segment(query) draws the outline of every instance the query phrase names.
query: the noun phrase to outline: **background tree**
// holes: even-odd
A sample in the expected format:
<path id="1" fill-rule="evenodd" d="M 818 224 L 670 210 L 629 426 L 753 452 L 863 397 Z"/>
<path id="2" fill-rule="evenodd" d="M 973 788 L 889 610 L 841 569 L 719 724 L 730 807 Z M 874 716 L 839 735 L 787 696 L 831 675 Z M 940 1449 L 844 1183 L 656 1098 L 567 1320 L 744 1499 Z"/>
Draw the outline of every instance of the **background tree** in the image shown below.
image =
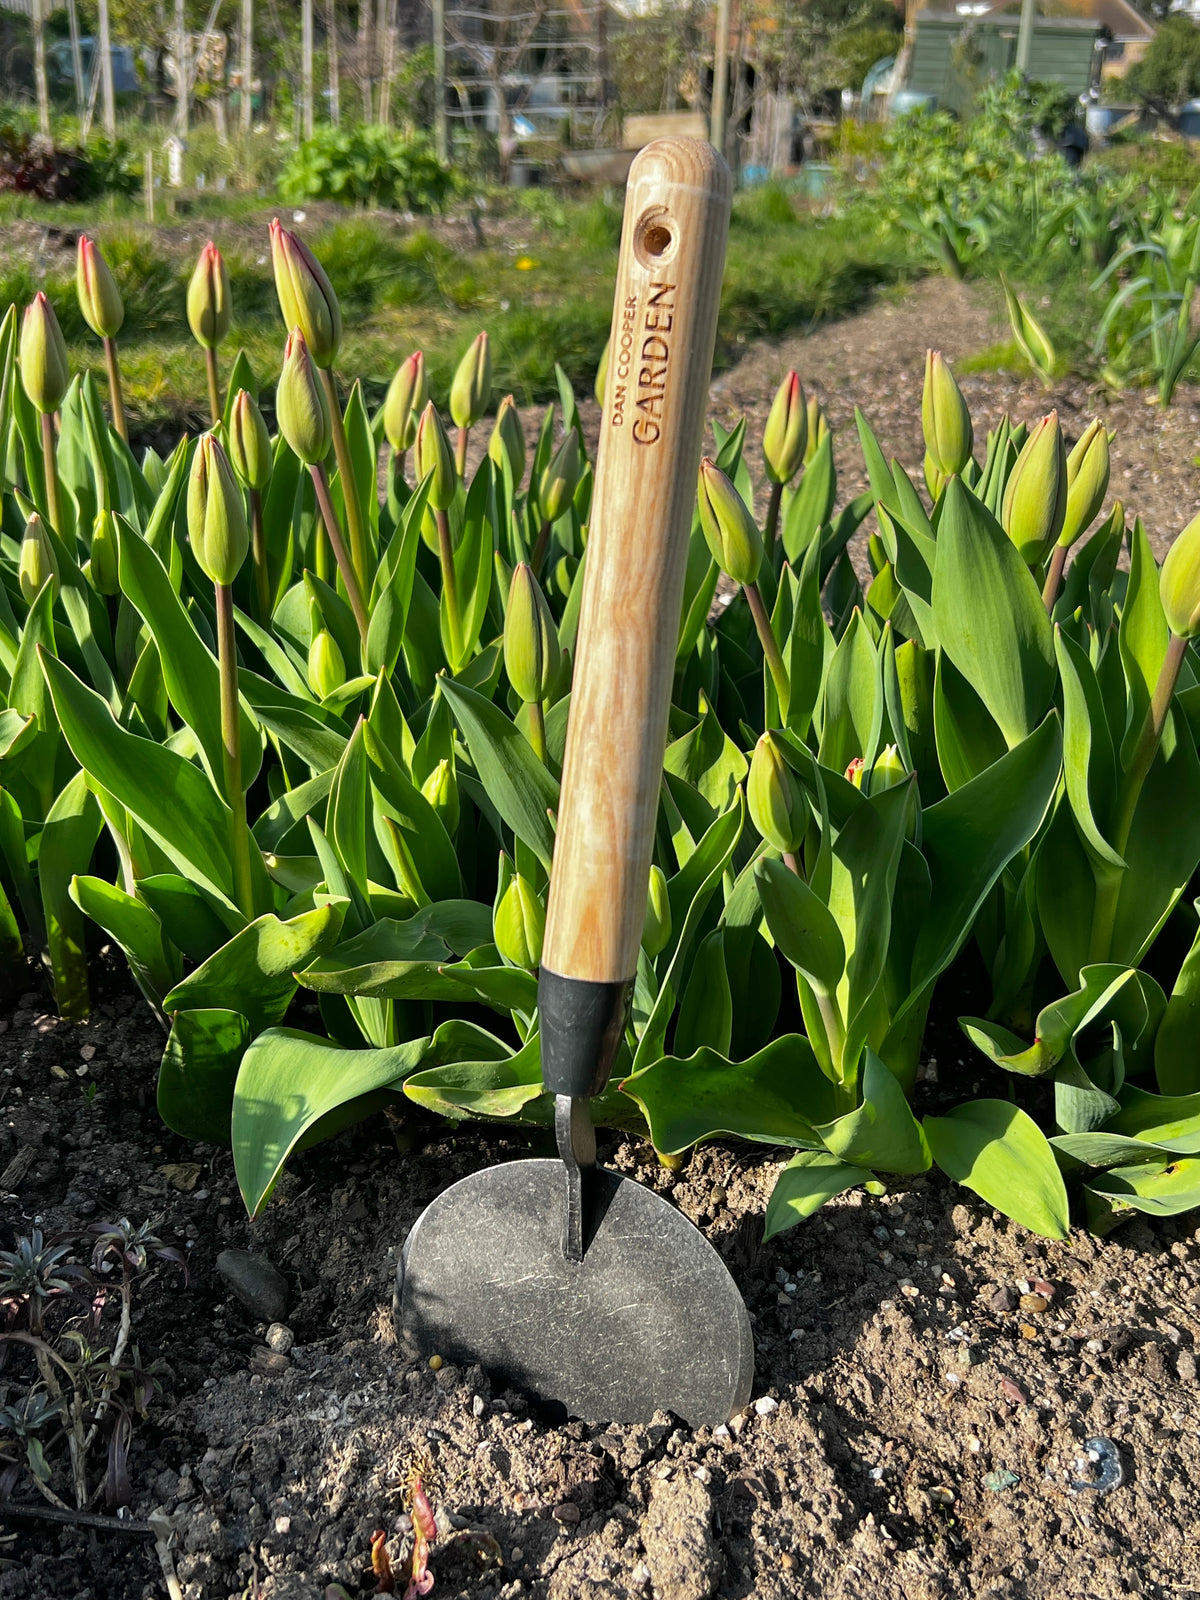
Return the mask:
<path id="1" fill-rule="evenodd" d="M 1176 106 L 1200 93 L 1200 28 L 1185 15 L 1175 14 L 1162 22 L 1144 57 L 1132 66 L 1125 81 L 1136 94 L 1164 106 Z"/>

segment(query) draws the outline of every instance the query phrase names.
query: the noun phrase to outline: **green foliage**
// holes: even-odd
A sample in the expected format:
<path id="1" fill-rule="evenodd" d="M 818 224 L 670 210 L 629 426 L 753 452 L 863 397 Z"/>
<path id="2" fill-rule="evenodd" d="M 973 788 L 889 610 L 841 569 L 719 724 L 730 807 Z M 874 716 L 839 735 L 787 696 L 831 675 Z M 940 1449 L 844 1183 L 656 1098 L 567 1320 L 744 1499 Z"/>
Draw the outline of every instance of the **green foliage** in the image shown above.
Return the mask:
<path id="1" fill-rule="evenodd" d="M 1125 81 L 1134 93 L 1173 107 L 1200 93 L 1200 28 L 1185 13 L 1166 17 L 1158 23 L 1155 34 L 1142 58 L 1131 67 Z"/>
<path id="2" fill-rule="evenodd" d="M 289 159 L 280 177 L 280 197 L 290 202 L 324 199 L 424 213 L 440 211 L 454 189 L 453 173 L 434 154 L 431 143 L 424 136 L 399 134 L 383 126 L 361 124 L 346 128 L 325 126 L 300 145 Z"/>

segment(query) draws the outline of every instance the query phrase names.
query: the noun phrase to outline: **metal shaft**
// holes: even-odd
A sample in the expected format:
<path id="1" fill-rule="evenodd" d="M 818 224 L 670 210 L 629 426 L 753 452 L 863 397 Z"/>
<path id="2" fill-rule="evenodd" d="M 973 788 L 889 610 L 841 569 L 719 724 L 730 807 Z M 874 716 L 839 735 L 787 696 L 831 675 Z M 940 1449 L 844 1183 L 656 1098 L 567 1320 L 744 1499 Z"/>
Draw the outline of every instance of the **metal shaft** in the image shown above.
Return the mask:
<path id="1" fill-rule="evenodd" d="M 596 1140 L 589 1099 L 557 1094 L 555 1102 L 555 1128 L 558 1151 L 563 1164 L 565 1184 L 564 1197 L 563 1253 L 568 1261 L 582 1262 L 588 1231 L 588 1191 L 596 1163 Z"/>

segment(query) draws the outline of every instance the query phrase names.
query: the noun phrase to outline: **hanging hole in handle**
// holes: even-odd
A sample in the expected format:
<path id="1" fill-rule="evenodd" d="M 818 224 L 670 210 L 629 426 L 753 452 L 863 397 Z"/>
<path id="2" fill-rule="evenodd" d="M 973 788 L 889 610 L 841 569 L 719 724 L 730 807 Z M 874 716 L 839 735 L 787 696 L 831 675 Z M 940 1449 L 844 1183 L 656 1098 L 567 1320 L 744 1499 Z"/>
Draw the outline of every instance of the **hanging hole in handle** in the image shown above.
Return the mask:
<path id="1" fill-rule="evenodd" d="M 635 253 L 643 266 L 651 270 L 662 265 L 674 255 L 676 237 L 670 219 L 662 209 L 655 208 L 640 219 L 635 236 Z"/>

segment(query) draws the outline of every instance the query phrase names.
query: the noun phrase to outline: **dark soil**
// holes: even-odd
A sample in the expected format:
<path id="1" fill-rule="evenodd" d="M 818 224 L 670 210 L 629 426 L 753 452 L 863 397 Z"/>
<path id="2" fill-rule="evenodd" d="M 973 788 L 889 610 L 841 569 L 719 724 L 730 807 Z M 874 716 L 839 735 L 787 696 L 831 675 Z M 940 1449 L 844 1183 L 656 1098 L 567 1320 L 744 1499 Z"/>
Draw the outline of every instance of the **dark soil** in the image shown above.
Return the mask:
<path id="1" fill-rule="evenodd" d="M 161 1040 L 154 1020 L 116 972 L 101 973 L 94 1019 L 70 1026 L 50 1015 L 47 989 L 31 966 L 27 992 L 0 1027 L 0 1164 L 6 1232 L 79 1230 L 107 1216 L 162 1217 L 162 1231 L 191 1246 L 189 1286 L 161 1269 L 141 1282 L 133 1334 L 162 1386 L 133 1441 L 134 1516 L 168 1515 L 172 1561 L 186 1600 L 318 1600 L 328 1582 L 371 1593 L 370 1535 L 384 1529 L 396 1566 L 407 1548 L 407 1481 L 421 1473 L 439 1518 L 435 1596 L 666 1600 L 792 1596 L 1015 1600 L 1200 1595 L 1196 1342 L 1200 1335 L 1200 1234 L 1193 1219 L 1128 1227 L 1104 1242 L 1077 1231 L 1066 1245 L 1042 1242 L 934 1176 L 881 1198 L 852 1193 L 764 1248 L 760 1215 L 784 1152 L 707 1146 L 672 1175 L 627 1143 L 608 1142 L 605 1158 L 668 1194 L 723 1251 L 751 1308 L 758 1365 L 752 1406 L 725 1430 L 689 1430 L 663 1414 L 647 1427 L 545 1427 L 516 1394 L 494 1394 L 482 1372 L 406 1361 L 394 1341 L 389 1304 L 397 1249 L 422 1206 L 467 1170 L 535 1149 L 538 1136 L 383 1117 L 294 1162 L 262 1219 L 246 1222 L 227 1151 L 184 1145 L 158 1122 L 153 1091 Z M 138 1600 L 165 1592 L 152 1539 L 32 1526 L 0 1510 L 0 1597 Z M 268 1349 L 265 1328 L 229 1293 L 214 1264 L 229 1246 L 266 1255 L 286 1277 L 291 1351 Z M 920 1091 L 927 1101 L 975 1087 L 950 1032 Z M 1110 1440 L 1124 1481 L 1106 1494 L 1088 1487 L 1087 1439 Z M 1018 1297 L 1037 1281 L 1045 1309 L 1021 1309 Z"/>

